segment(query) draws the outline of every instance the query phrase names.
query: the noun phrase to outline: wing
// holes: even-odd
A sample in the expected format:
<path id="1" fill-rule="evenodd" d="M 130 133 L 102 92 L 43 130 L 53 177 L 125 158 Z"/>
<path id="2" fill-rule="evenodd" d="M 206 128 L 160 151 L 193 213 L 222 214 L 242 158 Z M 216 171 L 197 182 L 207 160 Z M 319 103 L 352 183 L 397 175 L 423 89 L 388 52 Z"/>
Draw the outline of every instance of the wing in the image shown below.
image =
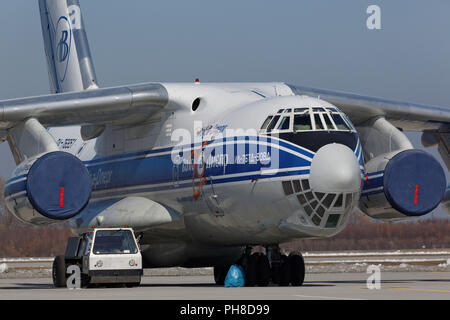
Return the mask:
<path id="1" fill-rule="evenodd" d="M 165 106 L 168 102 L 168 93 L 163 85 L 150 83 L 137 85 L 81 91 L 82 92 L 67 93 L 19 99 L 0 101 L 0 130 L 7 130 L 30 118 L 36 118 L 43 126 L 94 125 L 110 124 L 117 125 L 141 122 L 151 117 Z"/>
<path id="2" fill-rule="evenodd" d="M 417 104 L 408 102 L 403 102 L 381 98 L 364 96 L 350 93 L 313 88 L 300 86 L 288 85 L 295 95 L 301 95 L 316 96 L 338 107 L 345 112 L 354 124 L 358 126 L 374 117 L 383 116 L 397 127 L 401 128 L 408 131 L 422 131 L 437 130 L 446 132 L 450 131 L 450 107 L 443 107 Z"/>
<path id="3" fill-rule="evenodd" d="M 422 131 L 422 144 L 426 147 L 437 145 L 442 158 L 450 171 L 450 107 L 444 107 L 425 105 L 373 97 L 364 96 L 350 93 L 305 87 L 289 85 L 294 94 L 299 95 L 317 96 L 326 101 L 342 109 L 356 126 L 362 125 L 367 121 L 379 116 L 383 117 L 399 129 L 410 131 Z"/>

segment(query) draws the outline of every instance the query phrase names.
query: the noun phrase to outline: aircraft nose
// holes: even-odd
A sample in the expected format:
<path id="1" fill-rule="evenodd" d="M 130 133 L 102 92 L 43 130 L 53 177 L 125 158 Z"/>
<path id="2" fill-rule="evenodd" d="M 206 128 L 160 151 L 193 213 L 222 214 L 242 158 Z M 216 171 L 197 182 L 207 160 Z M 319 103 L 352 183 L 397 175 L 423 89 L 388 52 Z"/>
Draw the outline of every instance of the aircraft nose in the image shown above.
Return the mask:
<path id="1" fill-rule="evenodd" d="M 344 145 L 335 143 L 331 144 L 328 144 L 320 148 L 315 155 L 311 164 L 310 175 L 310 181 L 311 189 L 326 193 L 353 193 L 361 191 L 361 173 L 359 165 L 354 153 L 350 148 Z"/>

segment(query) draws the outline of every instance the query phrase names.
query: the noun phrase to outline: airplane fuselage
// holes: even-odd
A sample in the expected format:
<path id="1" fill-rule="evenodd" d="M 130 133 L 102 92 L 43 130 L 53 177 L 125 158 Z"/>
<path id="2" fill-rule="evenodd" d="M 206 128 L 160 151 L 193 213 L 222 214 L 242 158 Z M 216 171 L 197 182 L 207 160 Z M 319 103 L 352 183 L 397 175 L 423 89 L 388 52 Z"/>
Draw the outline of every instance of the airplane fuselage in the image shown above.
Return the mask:
<path id="1" fill-rule="evenodd" d="M 294 121 L 294 116 L 307 108 L 336 108 L 320 99 L 294 96 L 284 84 L 163 84 L 169 93 L 170 103 L 160 114 L 140 126 L 108 128 L 99 138 L 82 143 L 79 137 L 63 136 L 64 129 L 56 129 L 54 133 L 61 142 L 77 140 L 66 151 L 73 152 L 86 164 L 92 179 L 93 193 L 88 207 L 70 223 L 73 229 L 81 231 L 99 223 L 94 213 L 126 197 L 141 197 L 153 200 L 177 213 L 179 220 L 170 227 L 166 225 L 143 227 L 144 239 L 149 243 L 168 242 L 172 239 L 215 245 L 275 244 L 299 238 L 332 236 L 345 227 L 349 215 L 359 199 L 361 183 L 347 190 L 341 188 L 319 190 L 308 185 L 313 159 L 320 148 L 330 144 L 346 146 L 360 161 L 362 168 L 361 152 L 357 135 L 353 129 L 338 130 L 320 127 L 294 132 L 288 123 L 284 130 L 260 130 L 267 117 L 276 117 L 279 110 L 284 109 L 278 116 L 291 116 L 286 121 Z M 201 100 L 194 112 L 192 105 L 197 98 Z M 330 113 L 330 109 L 320 109 Z"/>

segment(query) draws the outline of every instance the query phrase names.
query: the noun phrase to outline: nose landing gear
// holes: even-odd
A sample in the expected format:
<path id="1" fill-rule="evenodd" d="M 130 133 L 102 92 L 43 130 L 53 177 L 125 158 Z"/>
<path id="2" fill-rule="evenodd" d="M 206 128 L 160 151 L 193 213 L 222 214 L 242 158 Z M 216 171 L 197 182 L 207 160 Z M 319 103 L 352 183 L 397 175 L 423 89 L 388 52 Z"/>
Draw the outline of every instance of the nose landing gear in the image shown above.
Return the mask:
<path id="1" fill-rule="evenodd" d="M 300 286 L 303 284 L 305 275 L 305 267 L 304 260 L 300 252 L 293 252 L 288 255 L 281 254 L 279 246 L 271 246 L 266 248 L 266 251 L 270 261 L 271 269 L 271 279 L 273 284 L 277 284 L 280 286 Z"/>
<path id="2" fill-rule="evenodd" d="M 300 286 L 303 284 L 305 275 L 305 267 L 304 260 L 301 253 L 293 252 L 288 255 L 281 254 L 279 246 L 270 246 L 266 247 L 266 254 L 259 252 L 251 253 L 252 248 L 247 246 L 245 253 L 238 263 L 243 269 L 245 273 L 245 286 L 268 286 L 270 283 L 281 286 Z M 214 272 L 216 284 L 223 285 L 226 274 L 230 266 L 224 267 L 215 267 Z"/>

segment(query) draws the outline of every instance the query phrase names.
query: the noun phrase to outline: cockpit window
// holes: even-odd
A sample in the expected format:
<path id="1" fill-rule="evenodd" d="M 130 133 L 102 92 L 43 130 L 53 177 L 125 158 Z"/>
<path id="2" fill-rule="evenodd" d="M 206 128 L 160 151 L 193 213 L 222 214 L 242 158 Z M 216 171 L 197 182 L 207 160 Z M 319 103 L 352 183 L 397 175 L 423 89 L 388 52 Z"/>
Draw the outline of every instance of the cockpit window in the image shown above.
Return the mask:
<path id="1" fill-rule="evenodd" d="M 280 117 L 279 115 L 276 115 L 272 120 L 267 128 L 267 132 L 269 132 L 274 128 L 278 121 Z"/>
<path id="2" fill-rule="evenodd" d="M 288 130 L 290 126 L 290 117 L 288 116 L 286 116 L 282 118 L 282 119 L 279 123 L 277 130 Z"/>
<path id="3" fill-rule="evenodd" d="M 332 117 L 334 122 L 338 130 L 345 130 L 350 131 L 350 129 L 346 123 L 343 119 L 340 114 L 334 113 L 333 112 Z"/>
<path id="4" fill-rule="evenodd" d="M 338 108 L 320 107 L 305 107 L 303 108 L 293 108 L 279 109 L 277 114 L 269 115 L 265 120 L 261 128 L 261 131 L 269 133 L 270 132 L 282 132 L 315 131 L 356 131 L 348 119 Z"/>
<path id="5" fill-rule="evenodd" d="M 320 114 L 319 113 L 315 113 L 314 115 L 315 125 L 315 129 L 318 130 L 322 130 L 324 129 L 323 124 L 320 118 Z"/>
<path id="6" fill-rule="evenodd" d="M 261 128 L 261 129 L 265 130 L 269 124 L 273 117 L 274 116 L 269 116 L 264 122 Z"/>
<path id="7" fill-rule="evenodd" d="M 295 115 L 294 118 L 294 132 L 299 131 L 311 131 L 312 129 L 311 121 L 310 116 L 307 112 L 306 114 Z"/>
<path id="8" fill-rule="evenodd" d="M 356 130 L 353 125 L 349 119 L 346 114 L 341 114 L 348 127 L 353 131 L 357 131 Z"/>
<path id="9" fill-rule="evenodd" d="M 335 130 L 335 128 L 331 121 L 330 116 L 328 113 L 323 113 L 322 115 L 325 122 L 326 126 L 328 130 Z"/>

